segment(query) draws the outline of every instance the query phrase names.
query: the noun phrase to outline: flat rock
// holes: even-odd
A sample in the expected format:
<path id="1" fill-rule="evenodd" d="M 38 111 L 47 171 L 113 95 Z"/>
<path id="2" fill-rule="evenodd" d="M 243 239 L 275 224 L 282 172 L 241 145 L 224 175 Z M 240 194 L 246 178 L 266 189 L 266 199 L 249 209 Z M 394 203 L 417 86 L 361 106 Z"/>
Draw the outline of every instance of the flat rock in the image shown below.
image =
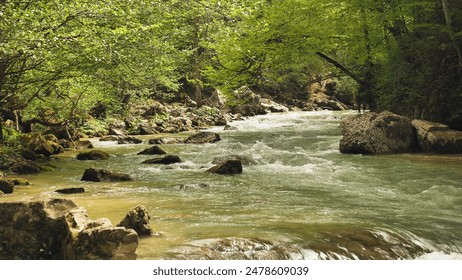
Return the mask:
<path id="1" fill-rule="evenodd" d="M 447 154 L 456 153 L 462 153 L 462 131 L 458 131 L 450 129 L 449 127 L 443 124 L 437 123 L 421 120 L 413 120 L 412 124 L 416 130 L 417 134 L 417 139 L 419 144 L 419 148 L 424 152 L 435 153 Z"/>
<path id="2" fill-rule="evenodd" d="M 208 143 L 214 143 L 220 141 L 221 139 L 219 134 L 212 132 L 200 132 L 193 135 L 192 135 L 186 139 L 185 143 L 199 144 Z"/>

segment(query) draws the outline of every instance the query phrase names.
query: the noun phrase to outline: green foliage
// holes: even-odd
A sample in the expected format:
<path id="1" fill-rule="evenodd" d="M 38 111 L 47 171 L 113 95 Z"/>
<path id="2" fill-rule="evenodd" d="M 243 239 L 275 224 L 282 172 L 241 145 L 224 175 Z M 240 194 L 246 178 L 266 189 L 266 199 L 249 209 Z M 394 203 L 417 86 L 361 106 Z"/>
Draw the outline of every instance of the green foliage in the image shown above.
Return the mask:
<path id="1" fill-rule="evenodd" d="M 8 118 L 17 113 L 21 124 L 38 122 L 80 124 L 86 121 L 89 109 L 99 103 L 106 104 L 110 114 L 123 114 L 132 103 L 145 103 L 152 99 L 166 102 L 175 101 L 181 92 L 193 95 L 198 102 L 206 94 L 217 88 L 229 95 L 242 86 L 249 86 L 252 90 L 273 94 L 294 94 L 304 97 L 310 80 L 317 75 L 342 76 L 351 75 L 347 83 L 339 83 L 339 91 L 354 91 L 361 102 L 367 102 L 381 109 L 392 109 L 401 113 L 448 121 L 461 111 L 462 43 L 462 3 L 453 0 L 429 1 L 401 0 L 386 1 L 374 0 L 255 0 L 185 0 L 130 0 L 92 1 L 76 0 L 22 1 L 0 0 L 0 114 Z M 337 62 L 337 67 L 317 55 L 319 51 Z"/>

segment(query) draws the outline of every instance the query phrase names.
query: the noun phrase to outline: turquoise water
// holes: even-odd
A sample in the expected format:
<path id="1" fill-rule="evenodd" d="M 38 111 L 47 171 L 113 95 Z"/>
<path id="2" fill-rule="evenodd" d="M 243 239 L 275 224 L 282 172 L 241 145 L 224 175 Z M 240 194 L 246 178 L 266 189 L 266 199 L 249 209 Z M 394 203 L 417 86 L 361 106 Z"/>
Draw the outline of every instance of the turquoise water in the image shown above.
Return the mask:
<path id="1" fill-rule="evenodd" d="M 212 144 L 200 145 L 182 144 L 161 146 L 167 153 L 181 156 L 183 163 L 170 166 L 142 165 L 142 161 L 150 157 L 136 154 L 150 145 L 117 145 L 112 142 L 94 142 L 98 149 L 103 149 L 112 155 L 110 161 L 86 162 L 74 160 L 75 152 L 61 155 L 52 163 L 57 167 L 56 171 L 27 177 L 34 185 L 17 189 L 14 195 L 0 198 L 6 200 L 52 197 L 64 197 L 72 199 L 88 210 L 91 218 L 107 217 L 115 224 L 121 220 L 129 209 L 141 204 L 147 207 L 152 217 L 151 224 L 161 236 L 141 239 L 138 254 L 139 259 L 171 259 L 188 253 L 187 248 L 199 242 L 224 238 L 259 238 L 300 248 L 302 258 L 311 259 L 325 258 L 324 254 L 312 248 L 323 242 L 326 252 L 334 247 L 346 248 L 358 241 L 356 237 L 368 231 L 389 241 L 395 235 L 426 250 L 420 258 L 462 258 L 462 155 L 447 155 L 411 154 L 376 156 L 346 155 L 339 153 L 338 146 L 341 136 L 339 126 L 341 118 L 354 112 L 296 112 L 260 116 L 232 123 L 238 130 L 225 131 L 220 127 L 210 129 L 221 134 L 222 141 Z M 254 165 L 244 167 L 243 174 L 229 177 L 206 173 L 215 157 L 232 154 L 242 155 L 254 160 Z M 136 181 L 119 183 L 92 183 L 80 181 L 84 169 L 92 166 L 124 172 L 133 176 Z M 85 187 L 87 193 L 67 196 L 54 193 L 57 188 Z M 206 184 L 208 188 L 201 188 L 198 184 Z M 179 188 L 186 184 L 190 188 Z"/>

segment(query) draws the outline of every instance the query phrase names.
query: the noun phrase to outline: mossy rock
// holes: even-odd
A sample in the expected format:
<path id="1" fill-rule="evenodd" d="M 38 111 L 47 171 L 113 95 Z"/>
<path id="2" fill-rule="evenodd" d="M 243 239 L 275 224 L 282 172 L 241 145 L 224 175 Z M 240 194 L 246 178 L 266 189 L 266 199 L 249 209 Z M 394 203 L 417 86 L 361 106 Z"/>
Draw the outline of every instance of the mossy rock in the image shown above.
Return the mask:
<path id="1" fill-rule="evenodd" d="M 81 152 L 76 156 L 77 160 L 106 160 L 110 158 L 110 155 L 107 153 L 103 151 L 99 150 L 93 150 L 89 151 Z"/>

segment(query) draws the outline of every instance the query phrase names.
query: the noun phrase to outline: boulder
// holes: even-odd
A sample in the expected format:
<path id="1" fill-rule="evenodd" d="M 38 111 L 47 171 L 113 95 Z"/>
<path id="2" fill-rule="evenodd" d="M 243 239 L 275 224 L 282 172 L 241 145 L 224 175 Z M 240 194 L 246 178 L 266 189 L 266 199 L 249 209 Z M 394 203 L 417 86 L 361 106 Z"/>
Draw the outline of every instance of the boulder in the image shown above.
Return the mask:
<path id="1" fill-rule="evenodd" d="M 153 230 L 151 227 L 149 222 L 150 218 L 148 210 L 143 205 L 139 205 L 128 212 L 124 219 L 116 226 L 120 227 L 124 227 L 128 229 L 132 229 L 136 231 L 139 236 L 150 236 L 153 234 Z"/>
<path id="2" fill-rule="evenodd" d="M 55 190 L 55 192 L 63 194 L 70 194 L 85 193 L 85 189 L 83 188 L 64 188 L 66 189 L 61 189 Z"/>
<path id="3" fill-rule="evenodd" d="M 75 148 L 78 149 L 90 149 L 95 148 L 90 140 L 79 140 L 74 142 L 75 144 Z"/>
<path id="4" fill-rule="evenodd" d="M 14 185 L 11 181 L 7 179 L 6 175 L 2 172 L 0 170 L 0 191 L 6 194 L 8 194 L 13 193 L 14 189 Z"/>
<path id="5" fill-rule="evenodd" d="M 138 125 L 138 131 L 140 135 L 148 135 L 157 134 L 158 132 L 156 129 L 157 126 L 154 126 L 155 124 L 154 125 L 147 122 L 146 122 Z"/>
<path id="6" fill-rule="evenodd" d="M 383 154 L 411 152 L 415 150 L 416 145 L 414 129 L 410 119 L 386 111 L 379 114 L 375 113 L 366 113 L 361 115 L 357 115 L 344 119 L 341 124 L 342 132 L 343 137 L 340 142 L 340 152 L 344 153 L 361 154 Z"/>
<path id="7" fill-rule="evenodd" d="M 237 155 L 225 155 L 227 156 L 222 156 L 216 157 L 213 159 L 212 164 L 220 164 L 230 160 L 235 160 L 239 161 L 245 166 L 253 165 L 257 164 L 255 160 L 252 159 L 245 156 Z"/>
<path id="8" fill-rule="evenodd" d="M 319 108 L 329 110 L 347 110 L 348 108 L 347 106 L 332 96 L 328 96 L 328 95 L 322 92 L 318 92 L 316 93 L 312 93 L 310 96 L 309 102 L 313 104 Z"/>
<path id="9" fill-rule="evenodd" d="M 120 137 L 121 136 L 111 135 L 108 135 L 100 137 L 99 141 L 105 142 L 112 141 L 119 141 Z"/>
<path id="10" fill-rule="evenodd" d="M 458 131 L 450 129 L 447 125 L 432 122 L 421 120 L 413 120 L 412 124 L 416 130 L 417 134 L 417 138 L 420 150 L 424 152 L 437 153 L 447 154 L 452 153 L 462 153 L 462 131 Z"/>
<path id="11" fill-rule="evenodd" d="M 106 160 L 110 158 L 110 155 L 107 153 L 103 151 L 99 150 L 92 150 L 90 151 L 80 152 L 76 157 L 77 160 Z"/>
<path id="12" fill-rule="evenodd" d="M 167 156 L 160 158 L 151 159 L 143 161 L 142 163 L 145 164 L 159 164 L 168 165 L 182 162 L 180 158 L 178 156 L 172 155 L 167 155 Z"/>
<path id="13" fill-rule="evenodd" d="M 267 114 L 268 112 L 262 104 L 262 99 L 260 95 L 256 94 L 248 87 L 244 86 L 235 91 L 233 95 L 235 100 L 236 100 L 235 104 L 229 106 L 231 113 L 236 114 L 240 114 L 243 116 L 252 116 L 264 114 Z"/>
<path id="14" fill-rule="evenodd" d="M 162 149 L 157 146 L 153 146 L 153 147 L 148 148 L 138 153 L 138 155 L 159 155 L 166 154 L 166 152 L 162 150 Z"/>
<path id="15" fill-rule="evenodd" d="M 275 113 L 288 112 L 289 112 L 289 108 L 272 100 L 265 98 L 264 98 L 260 101 L 262 101 L 261 106 L 267 111 Z"/>
<path id="16" fill-rule="evenodd" d="M 118 120 L 116 120 L 109 124 L 108 130 L 108 134 L 111 135 L 120 136 L 124 136 L 126 133 L 126 126 L 125 122 Z"/>
<path id="17" fill-rule="evenodd" d="M 243 172 L 242 164 L 240 160 L 228 160 L 215 166 L 207 170 L 207 172 L 224 175 L 232 175 L 239 174 Z"/>
<path id="18" fill-rule="evenodd" d="M 142 140 L 138 138 L 131 136 L 120 136 L 118 140 L 117 139 L 118 144 L 138 144 L 142 143 Z"/>
<path id="19" fill-rule="evenodd" d="M 102 182 L 114 182 L 127 181 L 131 181 L 133 180 L 129 175 L 122 173 L 114 172 L 102 169 L 91 168 L 87 169 L 86 169 L 81 179 L 81 181 Z"/>
<path id="20" fill-rule="evenodd" d="M 136 259 L 136 251 L 138 244 L 138 236 L 134 230 L 117 227 L 113 227 L 108 219 L 90 220 L 84 208 L 77 206 L 72 200 L 58 199 L 50 199 L 43 201 L 17 202 L 10 202 L 0 203 L 0 235 L 3 239 L 0 243 L 0 259 L 19 260 L 94 260 L 98 259 L 111 260 L 117 260 Z"/>
<path id="21" fill-rule="evenodd" d="M 200 132 L 193 135 L 192 135 L 185 140 L 185 143 L 199 144 L 208 143 L 214 143 L 220 141 L 221 139 L 219 134 L 212 132 Z"/>
<path id="22" fill-rule="evenodd" d="M 55 136 L 53 139 L 56 139 L 56 142 L 52 140 L 47 140 L 44 136 L 39 133 L 29 133 L 21 135 L 21 143 L 24 149 L 32 151 L 36 154 L 45 155 L 43 156 L 48 157 L 54 154 L 62 153 L 63 149 L 59 144 Z"/>
<path id="23" fill-rule="evenodd" d="M 13 164 L 10 169 L 14 172 L 18 174 L 36 174 L 42 172 L 42 168 L 35 162 L 30 160 L 22 160 L 24 161 L 19 161 Z"/>

